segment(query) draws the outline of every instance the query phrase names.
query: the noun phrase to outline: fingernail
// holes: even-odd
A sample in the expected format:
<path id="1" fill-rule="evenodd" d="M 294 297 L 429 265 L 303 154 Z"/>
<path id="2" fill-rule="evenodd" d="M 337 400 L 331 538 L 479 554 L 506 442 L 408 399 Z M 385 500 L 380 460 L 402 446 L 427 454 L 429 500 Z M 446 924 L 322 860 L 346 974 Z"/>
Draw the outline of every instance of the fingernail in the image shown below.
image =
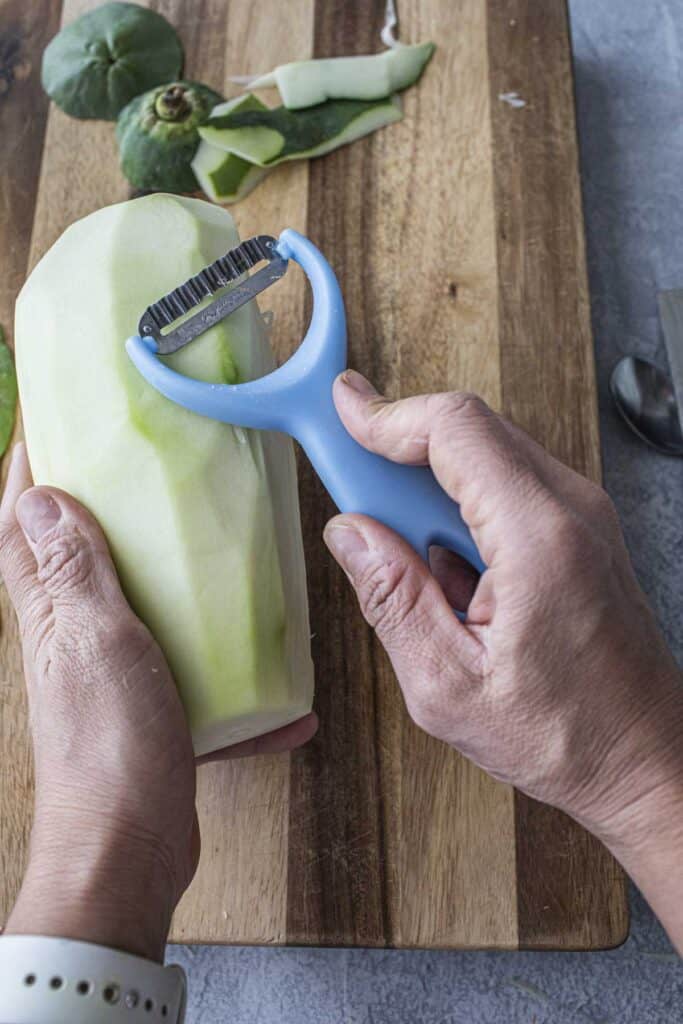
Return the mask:
<path id="1" fill-rule="evenodd" d="M 61 517 L 61 510 L 59 506 L 50 495 L 39 489 L 31 489 L 20 496 L 16 506 L 16 515 L 22 529 L 30 541 L 36 542 L 53 527 L 57 524 Z"/>
<path id="2" fill-rule="evenodd" d="M 342 374 L 342 379 L 343 383 L 358 393 L 367 396 L 379 394 L 372 384 L 363 376 L 355 370 L 349 369 Z"/>
<path id="3" fill-rule="evenodd" d="M 324 540 L 331 553 L 348 575 L 353 576 L 356 569 L 359 556 L 363 556 L 368 551 L 368 547 L 363 536 L 356 528 L 340 522 L 331 522 L 324 531 Z"/>

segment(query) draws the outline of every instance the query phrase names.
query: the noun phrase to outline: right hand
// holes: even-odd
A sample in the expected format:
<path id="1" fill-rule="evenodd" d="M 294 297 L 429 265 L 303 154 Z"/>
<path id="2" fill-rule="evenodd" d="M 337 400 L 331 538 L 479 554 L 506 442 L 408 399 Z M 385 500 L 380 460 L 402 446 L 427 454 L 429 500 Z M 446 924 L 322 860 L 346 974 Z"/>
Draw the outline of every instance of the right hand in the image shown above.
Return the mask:
<path id="1" fill-rule="evenodd" d="M 675 814 L 678 823 L 683 805 L 683 693 L 681 678 L 634 576 L 613 505 L 603 490 L 558 462 L 528 436 L 489 409 L 479 398 L 465 394 L 427 395 L 388 403 L 359 375 L 350 370 L 335 382 L 335 402 L 348 431 L 365 447 L 396 462 L 430 465 L 443 488 L 457 501 L 487 567 L 478 584 L 471 571 L 453 557 L 434 564 L 435 577 L 413 550 L 388 528 L 364 516 L 338 516 L 326 527 L 326 542 L 355 587 L 364 616 L 375 629 L 391 659 L 411 716 L 422 729 L 454 746 L 494 776 L 570 813 L 622 854 L 621 844 L 649 841 L 653 797 L 662 816 Z M 450 607 L 471 598 L 465 623 L 458 621 Z"/>

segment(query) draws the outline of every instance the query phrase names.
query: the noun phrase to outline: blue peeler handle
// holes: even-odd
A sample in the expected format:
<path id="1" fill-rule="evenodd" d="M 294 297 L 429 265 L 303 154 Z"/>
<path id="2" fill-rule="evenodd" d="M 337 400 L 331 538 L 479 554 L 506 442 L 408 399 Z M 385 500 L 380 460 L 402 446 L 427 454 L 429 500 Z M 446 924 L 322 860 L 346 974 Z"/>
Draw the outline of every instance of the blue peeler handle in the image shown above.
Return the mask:
<path id="1" fill-rule="evenodd" d="M 127 351 L 134 364 L 150 384 L 171 400 L 201 415 L 247 428 L 270 429 L 285 432 L 299 441 L 337 507 L 344 513 L 362 513 L 377 519 L 400 534 L 426 561 L 430 545 L 440 545 L 464 557 L 480 573 L 485 568 L 457 504 L 445 493 L 429 468 L 404 466 L 367 451 L 353 439 L 342 424 L 331 397 L 334 379 L 346 368 L 347 353 L 345 308 L 338 282 L 326 259 L 307 238 L 288 228 L 279 237 L 277 248 L 282 258 L 298 262 L 311 282 L 314 302 L 311 322 L 305 338 L 293 356 L 281 367 L 260 379 L 237 385 L 218 385 L 197 381 L 175 372 L 157 357 L 155 341 L 135 336 L 127 340 Z"/>

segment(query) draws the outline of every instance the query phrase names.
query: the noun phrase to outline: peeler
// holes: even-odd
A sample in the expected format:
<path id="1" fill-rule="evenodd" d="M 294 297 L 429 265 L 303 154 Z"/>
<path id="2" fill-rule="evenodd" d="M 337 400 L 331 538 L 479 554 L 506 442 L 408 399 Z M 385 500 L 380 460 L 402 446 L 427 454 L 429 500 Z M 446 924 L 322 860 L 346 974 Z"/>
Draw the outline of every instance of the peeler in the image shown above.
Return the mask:
<path id="1" fill-rule="evenodd" d="M 285 229 L 278 239 L 265 235 L 250 238 L 149 307 L 140 318 L 138 333 L 126 342 L 127 353 L 143 377 L 165 397 L 195 413 L 244 428 L 281 431 L 298 440 L 338 509 L 345 513 L 363 513 L 394 529 L 428 563 L 429 547 L 436 544 L 457 553 L 481 573 L 485 567 L 456 503 L 446 494 L 429 468 L 401 465 L 366 450 L 350 436 L 337 413 L 332 396 L 333 381 L 347 366 L 347 339 L 345 309 L 339 284 L 328 262 L 311 241 L 292 229 Z M 261 378 L 235 385 L 213 384 L 191 379 L 173 370 L 159 358 L 180 349 L 285 275 L 289 262 L 296 261 L 309 279 L 314 297 L 310 326 L 298 349 L 282 366 Z M 188 313 L 209 298 L 214 300 L 187 318 Z M 263 261 L 266 265 L 246 278 L 246 273 Z M 238 281 L 229 291 L 222 289 Z"/>

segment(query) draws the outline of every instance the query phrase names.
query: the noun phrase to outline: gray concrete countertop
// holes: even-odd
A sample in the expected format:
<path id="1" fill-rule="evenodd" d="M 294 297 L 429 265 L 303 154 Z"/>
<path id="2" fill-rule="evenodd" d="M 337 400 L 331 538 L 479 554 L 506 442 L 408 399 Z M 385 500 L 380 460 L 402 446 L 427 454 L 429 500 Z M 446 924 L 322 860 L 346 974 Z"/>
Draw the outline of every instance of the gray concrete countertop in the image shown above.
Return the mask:
<path id="1" fill-rule="evenodd" d="M 683 0 L 570 0 L 587 238 L 598 373 L 605 484 L 618 506 L 637 572 L 678 659 L 683 661 L 683 461 L 656 455 L 629 435 L 610 405 L 607 386 L 609 372 L 620 355 L 634 351 L 666 363 L 656 310 L 656 290 L 683 284 Z M 184 964 L 190 975 L 189 1024 L 518 1024 L 675 1024 L 683 1019 L 683 967 L 641 897 L 632 892 L 632 935 L 620 950 L 594 954 L 456 953 L 171 947 L 168 958 Z"/>

